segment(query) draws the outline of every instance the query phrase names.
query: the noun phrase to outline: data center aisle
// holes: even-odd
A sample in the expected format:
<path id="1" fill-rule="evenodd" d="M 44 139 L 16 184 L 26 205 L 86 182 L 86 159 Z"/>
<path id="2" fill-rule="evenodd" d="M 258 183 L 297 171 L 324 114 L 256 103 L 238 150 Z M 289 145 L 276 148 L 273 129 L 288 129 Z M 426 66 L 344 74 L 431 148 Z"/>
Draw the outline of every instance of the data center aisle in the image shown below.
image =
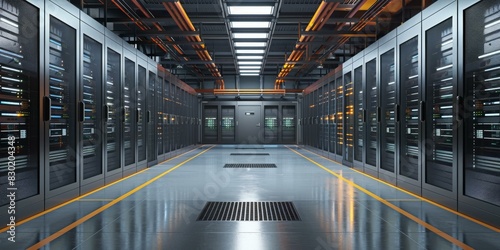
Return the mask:
<path id="1" fill-rule="evenodd" d="M 156 166 L 47 214 L 32 220 L 16 228 L 16 243 L 9 243 L 5 231 L 0 235 L 2 249 L 25 249 L 39 242 L 48 243 L 41 248 L 60 249 L 275 249 L 456 249 L 460 248 L 491 249 L 500 247 L 500 230 L 482 225 L 433 205 L 350 169 L 327 160 L 306 150 L 291 146 L 227 145 L 206 146 L 187 153 L 180 157 Z M 297 221 L 197 221 L 206 203 L 211 201 L 222 202 L 291 202 L 301 218 Z M 224 164 L 275 164 L 277 168 L 224 168 Z M 246 210 L 247 214 L 255 213 L 254 209 Z M 58 238 L 53 236 L 62 233 Z"/>

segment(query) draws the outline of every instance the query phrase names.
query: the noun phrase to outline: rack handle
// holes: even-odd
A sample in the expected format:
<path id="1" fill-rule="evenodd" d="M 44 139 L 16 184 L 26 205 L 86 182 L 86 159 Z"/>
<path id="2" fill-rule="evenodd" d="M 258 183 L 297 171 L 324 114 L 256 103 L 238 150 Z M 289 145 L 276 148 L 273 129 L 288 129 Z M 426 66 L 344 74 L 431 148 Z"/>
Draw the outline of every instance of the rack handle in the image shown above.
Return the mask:
<path id="1" fill-rule="evenodd" d="M 82 100 L 80 103 L 80 122 L 86 121 L 85 120 L 85 104 Z"/>
<path id="2" fill-rule="evenodd" d="M 46 96 L 44 96 L 43 99 L 44 111 L 45 109 L 44 116 L 44 121 L 50 121 L 51 119 L 51 101 L 50 97 Z"/>
<path id="3" fill-rule="evenodd" d="M 400 122 L 400 106 L 399 104 L 395 104 L 395 120 L 396 122 Z"/>
<path id="4" fill-rule="evenodd" d="M 136 108 L 136 123 L 140 123 L 141 119 L 140 115 L 141 115 L 139 108 Z"/>
<path id="5" fill-rule="evenodd" d="M 381 117 L 382 113 L 381 115 L 382 110 L 381 112 L 381 108 L 379 105 L 377 108 L 377 122 L 379 122 L 380 124 L 381 120 Z"/>
<path id="6" fill-rule="evenodd" d="M 104 117 L 106 123 L 110 118 L 110 116 L 109 112 L 110 114 L 110 109 L 109 105 L 105 105 L 104 107 L 105 111 L 105 115 Z"/>
<path id="7" fill-rule="evenodd" d="M 151 111 L 147 111 L 147 123 L 151 123 Z"/>
<path id="8" fill-rule="evenodd" d="M 463 97 L 459 96 L 457 96 L 456 99 L 456 105 L 455 109 L 456 109 L 455 113 L 456 121 L 459 122 L 463 121 L 463 115 L 462 111 L 464 106 L 464 102 Z"/>
<path id="9" fill-rule="evenodd" d="M 420 115 L 420 120 L 421 122 L 425 122 L 426 118 L 425 115 L 426 117 L 425 108 L 425 101 L 421 101 L 420 104 L 420 109 L 419 107 Z"/>
<path id="10" fill-rule="evenodd" d="M 363 115 L 362 113 L 363 118 L 362 116 L 363 123 L 366 123 L 367 117 L 367 110 L 365 109 L 363 109 Z"/>

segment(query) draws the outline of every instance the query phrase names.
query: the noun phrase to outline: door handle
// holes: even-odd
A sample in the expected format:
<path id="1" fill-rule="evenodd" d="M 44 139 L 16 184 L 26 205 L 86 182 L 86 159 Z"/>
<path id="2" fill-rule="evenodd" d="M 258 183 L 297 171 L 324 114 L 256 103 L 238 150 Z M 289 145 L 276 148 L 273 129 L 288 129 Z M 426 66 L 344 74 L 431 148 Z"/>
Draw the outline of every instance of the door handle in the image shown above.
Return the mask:
<path id="1" fill-rule="evenodd" d="M 420 103 L 420 120 L 421 122 L 425 122 L 426 118 L 425 115 L 426 117 L 425 110 L 425 103 L 426 102 L 422 101 Z"/>
<path id="2" fill-rule="evenodd" d="M 379 105 L 377 108 L 377 120 L 380 124 L 381 120 L 381 108 Z"/>
<path id="3" fill-rule="evenodd" d="M 46 121 L 50 121 L 51 119 L 51 101 L 50 97 L 45 96 L 43 99 L 44 100 L 43 105 L 44 103 L 44 111 L 45 109 L 44 116 L 44 120 Z"/>
<path id="4" fill-rule="evenodd" d="M 362 113 L 363 118 L 362 116 L 363 123 L 365 123 L 367 118 L 367 110 L 365 109 L 363 109 L 363 115 Z"/>
<path id="5" fill-rule="evenodd" d="M 141 119 L 140 117 L 141 113 L 140 115 L 140 111 L 137 107 L 136 112 L 136 123 L 139 123 Z"/>
<path id="6" fill-rule="evenodd" d="M 400 121 L 400 106 L 399 104 L 395 104 L 395 121 L 398 122 Z"/>
<path id="7" fill-rule="evenodd" d="M 455 113 L 456 119 L 457 122 L 461 122 L 463 119 L 462 111 L 463 109 L 464 102 L 462 97 L 461 96 L 457 96 L 456 99 L 456 109 Z"/>
<path id="8" fill-rule="evenodd" d="M 104 116 L 106 123 L 109 119 L 110 117 L 109 113 L 110 111 L 109 105 L 105 105 L 104 108 L 105 106 L 105 116 Z"/>
<path id="9" fill-rule="evenodd" d="M 86 121 L 85 120 L 85 104 L 82 100 L 80 103 L 80 122 Z"/>

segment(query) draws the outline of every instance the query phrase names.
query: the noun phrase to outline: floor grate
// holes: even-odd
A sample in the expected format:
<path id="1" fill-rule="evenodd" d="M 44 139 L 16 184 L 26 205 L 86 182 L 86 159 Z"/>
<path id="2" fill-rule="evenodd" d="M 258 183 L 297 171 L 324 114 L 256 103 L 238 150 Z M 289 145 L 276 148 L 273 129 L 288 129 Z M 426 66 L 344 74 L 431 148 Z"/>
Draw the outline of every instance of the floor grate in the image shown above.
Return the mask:
<path id="1" fill-rule="evenodd" d="M 247 155 L 245 156 L 252 155 L 269 155 L 269 153 L 232 153 L 229 155 Z"/>
<path id="2" fill-rule="evenodd" d="M 199 221 L 301 221 L 300 217 L 295 207 L 292 202 L 207 202 L 207 203 L 200 214 L 197 219 Z"/>
<path id="3" fill-rule="evenodd" d="M 278 167 L 274 164 L 226 164 L 225 163 L 224 168 L 276 168 Z"/>
<path id="4" fill-rule="evenodd" d="M 249 149 L 266 149 L 263 147 L 235 147 L 235 149 L 240 149 L 244 150 Z"/>

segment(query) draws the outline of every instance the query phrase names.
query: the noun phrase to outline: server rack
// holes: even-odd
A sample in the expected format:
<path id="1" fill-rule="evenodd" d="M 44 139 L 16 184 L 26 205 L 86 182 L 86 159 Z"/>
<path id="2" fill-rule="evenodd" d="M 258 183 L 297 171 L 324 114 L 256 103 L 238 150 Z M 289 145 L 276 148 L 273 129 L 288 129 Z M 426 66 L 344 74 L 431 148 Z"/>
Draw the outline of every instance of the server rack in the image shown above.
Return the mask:
<path id="1" fill-rule="evenodd" d="M 459 31 L 460 44 L 459 51 L 465 52 L 459 54 L 459 62 L 463 62 L 459 71 L 459 90 L 459 96 L 465 97 L 459 112 L 459 119 L 463 119 L 463 128 L 460 132 L 460 137 L 459 145 L 463 145 L 458 154 L 463 156 L 463 161 L 459 161 L 458 194 L 458 209 L 489 223 L 500 225 L 500 217 L 497 212 L 500 205 L 500 166 L 499 162 L 500 144 L 500 46 L 499 38 L 500 30 L 500 4 L 496 1 L 487 1 L 468 0 L 459 2 L 459 27 L 464 28 Z"/>
<path id="2" fill-rule="evenodd" d="M 422 195 L 456 209 L 457 205 L 456 199 L 457 195 L 457 135 L 454 111 L 457 92 L 457 32 L 456 2 L 443 0 L 424 10 L 423 15 L 422 27 L 424 52 L 423 57 L 424 66 L 423 73 L 426 83 L 424 87 L 425 98 L 423 104 L 424 131 L 422 131 L 425 135 L 423 161 L 424 161 Z"/>
<path id="3" fill-rule="evenodd" d="M 399 121 L 399 114 L 398 91 L 400 90 L 396 83 L 396 72 L 398 69 L 396 63 L 396 29 L 379 40 L 379 47 L 378 51 L 379 65 L 378 69 L 379 75 L 379 111 L 379 124 L 380 128 L 379 133 L 379 154 L 380 163 L 378 167 L 379 177 L 380 178 L 391 183 L 396 184 L 396 170 L 397 154 L 399 131 L 397 124 Z"/>
<path id="4" fill-rule="evenodd" d="M 157 157 L 157 153 L 156 148 L 157 144 L 156 117 L 156 98 L 157 67 L 155 62 L 150 59 L 148 61 L 148 72 L 146 96 L 147 113 L 147 119 L 146 134 L 147 156 L 148 166 L 152 166 L 158 164 Z"/>
<path id="5" fill-rule="evenodd" d="M 14 152 L 16 161 L 16 173 L 18 177 L 15 186 L 22 185 L 23 191 L 16 194 L 16 218 L 22 218 L 43 210 L 46 180 L 44 178 L 44 165 L 46 161 L 44 151 L 44 140 L 39 140 L 44 134 L 44 126 L 39 125 L 43 114 L 42 105 L 42 98 L 45 94 L 38 84 L 43 76 L 45 68 L 43 51 L 45 47 L 44 30 L 40 27 L 45 27 L 44 4 L 39 1 L 0 1 L 0 5 L 2 21 L 0 21 L 0 67 L 2 88 L 0 92 L 0 111 L 2 115 L 0 119 L 0 125 L 2 129 L 2 138 L 16 137 L 11 146 L 8 140 L 1 142 L 2 152 L 6 152 L 8 156 L 0 158 L 0 209 L 6 213 L 0 213 L 0 219 L 5 222 L 11 215 L 6 214 L 9 208 L 7 194 L 9 163 L 8 152 Z M 15 146 L 14 151 L 8 149 Z"/>
<path id="6" fill-rule="evenodd" d="M 322 126 L 321 124 L 323 135 L 321 138 L 322 142 L 322 150 L 323 156 L 324 156 L 328 157 L 329 147 L 329 100 L 330 98 L 329 93 L 330 95 L 329 85 L 327 81 L 323 86 L 322 95 L 322 109 L 321 120 Z"/>
<path id="7" fill-rule="evenodd" d="M 170 130 L 171 130 L 169 123 L 171 121 L 169 121 L 171 110 L 171 102 L 169 98 L 170 97 L 170 93 L 172 78 L 170 74 L 166 72 L 166 75 L 164 79 L 164 83 L 163 104 L 163 128 L 164 134 L 163 138 L 164 150 L 164 154 L 168 155 L 171 151 L 171 147 L 170 140 L 172 135 Z"/>
<path id="8" fill-rule="evenodd" d="M 365 53 L 364 60 L 365 89 L 366 107 L 366 126 L 365 139 L 366 143 L 364 168 L 365 172 L 373 176 L 378 177 L 379 147 L 378 143 L 379 133 L 380 112 L 378 91 L 379 87 L 378 81 L 379 75 L 377 70 L 378 66 L 378 42 L 376 42 L 368 47 Z"/>
<path id="9" fill-rule="evenodd" d="M 282 120 L 281 125 L 282 123 L 282 129 L 281 133 L 282 137 L 282 141 L 283 143 L 292 144 L 296 143 L 297 139 L 296 135 L 297 133 L 296 126 L 297 128 L 296 120 L 297 114 L 296 110 L 296 106 L 290 105 L 283 105 L 282 108 L 281 118 Z"/>
<path id="10" fill-rule="evenodd" d="M 105 168 L 105 184 L 121 179 L 123 170 L 122 166 L 123 139 L 122 134 L 122 100 L 123 78 L 122 40 L 110 31 L 106 30 L 105 34 L 106 38 L 105 43 L 106 47 L 105 55 L 106 69 L 105 73 L 106 77 L 104 92 L 104 117 L 106 132 L 105 137 L 105 157 L 106 161 Z"/>
<path id="11" fill-rule="evenodd" d="M 136 133 L 137 129 L 136 125 L 136 109 L 137 91 L 136 87 L 137 77 L 137 62 L 136 50 L 132 47 L 128 46 L 128 44 L 123 44 L 123 73 L 124 77 L 123 82 L 123 88 L 121 113 L 122 115 L 121 120 L 123 128 L 123 150 L 122 154 L 123 170 L 123 176 L 127 176 L 137 171 L 136 150 L 137 149 L 136 142 L 137 142 Z"/>
<path id="12" fill-rule="evenodd" d="M 279 106 L 271 105 L 267 105 L 265 106 L 264 107 L 264 141 L 267 143 L 277 143 L 278 141 L 278 135 L 279 121 L 278 112 Z"/>
<path id="13" fill-rule="evenodd" d="M 104 48 L 104 27 L 98 25 L 95 20 L 85 15 L 81 15 L 80 36 L 82 40 L 80 44 L 81 58 L 81 71 L 80 78 L 81 84 L 78 91 L 79 109 L 79 122 L 81 125 L 79 132 L 81 139 L 81 155 L 78 157 L 81 159 L 80 192 L 85 193 L 96 188 L 104 185 L 104 173 L 103 142 L 102 137 L 104 128 L 103 121 L 102 104 L 104 79 L 104 58 L 103 54 Z"/>
<path id="14" fill-rule="evenodd" d="M 336 135 L 337 133 L 336 140 L 336 160 L 340 162 L 343 158 L 343 153 L 344 133 L 343 126 L 344 120 L 343 122 L 344 110 L 344 91 L 343 86 L 342 71 L 338 71 L 340 72 L 336 76 L 335 82 L 336 94 Z"/>
<path id="15" fill-rule="evenodd" d="M 334 159 L 336 159 L 336 142 L 337 132 L 336 117 L 336 87 L 335 83 L 337 71 L 335 73 L 328 77 L 327 81 L 329 86 L 330 91 L 329 96 L 329 118 L 330 122 L 329 127 L 329 158 Z"/>
<path id="16" fill-rule="evenodd" d="M 147 87 L 147 58 L 145 55 L 137 53 L 137 58 L 137 81 L 136 122 L 137 131 L 136 135 L 137 141 L 137 170 L 143 169 L 147 167 L 147 137 L 146 133 L 147 129 L 147 105 L 146 101 Z"/>
<path id="17" fill-rule="evenodd" d="M 163 138 L 165 133 L 163 129 L 163 102 L 164 72 L 158 69 L 158 73 L 156 81 L 156 101 L 155 105 L 156 111 L 154 117 L 156 125 L 156 140 L 157 160 L 160 162 L 165 160 L 165 156 L 163 151 Z"/>
<path id="18" fill-rule="evenodd" d="M 416 194 L 421 194 L 422 166 L 421 158 L 422 146 L 422 136 L 420 132 L 422 129 L 422 124 L 420 121 L 420 102 L 422 99 L 422 82 L 421 67 L 422 63 L 421 38 L 421 14 L 418 14 L 397 29 L 398 34 L 397 41 L 398 50 L 397 63 L 399 67 L 397 71 L 397 78 L 400 88 L 400 100 L 399 121 L 400 135 L 398 152 L 399 159 L 397 167 L 397 185 Z"/>
<path id="19" fill-rule="evenodd" d="M 236 138 L 235 137 L 235 106 L 233 105 L 228 105 L 230 106 L 223 105 L 221 108 L 221 142 L 226 143 L 234 143 Z"/>
<path id="20" fill-rule="evenodd" d="M 352 78 L 352 58 L 343 65 L 343 100 L 344 104 L 343 115 L 343 135 L 344 139 L 343 144 L 343 158 L 342 163 L 347 166 L 352 167 L 353 159 L 353 145 L 354 123 L 354 90 Z"/>
<path id="21" fill-rule="evenodd" d="M 50 207 L 63 201 L 77 196 L 79 192 L 79 184 L 80 174 L 77 170 L 77 160 L 79 153 L 77 149 L 77 142 L 79 138 L 77 134 L 77 124 L 76 89 L 79 84 L 78 74 L 79 70 L 78 58 L 80 51 L 77 45 L 79 28 L 79 11 L 69 12 L 65 10 L 75 10 L 64 6 L 71 4 L 64 2 L 58 2 L 62 7 L 48 0 L 46 4 L 45 19 L 45 38 L 48 49 L 45 50 L 45 56 L 48 67 L 45 67 L 44 103 L 45 137 L 45 153 L 48 157 L 45 162 L 45 206 Z"/>
<path id="22" fill-rule="evenodd" d="M 361 57 L 359 58 L 355 58 L 353 64 L 353 78 L 354 88 L 353 92 L 354 104 L 353 111 L 354 109 L 354 124 L 353 147 L 353 167 L 361 171 L 364 171 L 364 154 L 365 140 L 364 136 L 365 128 L 365 116 L 366 118 L 365 109 L 365 91 L 363 71 L 364 60 L 363 59 L 364 53 L 360 52 L 356 57 Z"/>

